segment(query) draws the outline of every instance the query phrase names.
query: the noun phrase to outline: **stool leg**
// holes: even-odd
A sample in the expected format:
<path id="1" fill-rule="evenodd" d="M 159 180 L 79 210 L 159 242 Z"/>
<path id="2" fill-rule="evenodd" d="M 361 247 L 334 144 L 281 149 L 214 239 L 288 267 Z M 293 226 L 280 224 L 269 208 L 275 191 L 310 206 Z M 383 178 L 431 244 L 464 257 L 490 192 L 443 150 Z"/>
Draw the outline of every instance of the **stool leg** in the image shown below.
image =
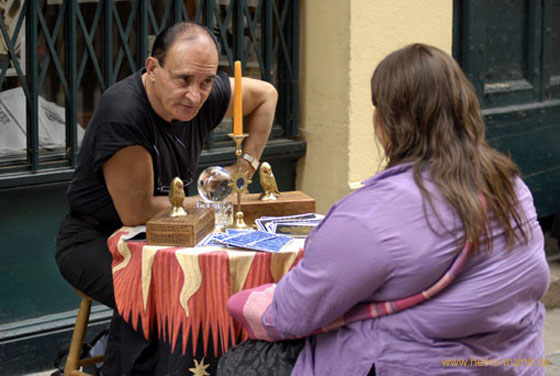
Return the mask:
<path id="1" fill-rule="evenodd" d="M 82 298 L 74 328 L 70 347 L 65 366 L 64 373 L 65 376 L 71 375 L 73 371 L 78 370 L 80 357 L 82 350 L 86 328 L 88 323 L 92 301 L 83 297 Z"/>

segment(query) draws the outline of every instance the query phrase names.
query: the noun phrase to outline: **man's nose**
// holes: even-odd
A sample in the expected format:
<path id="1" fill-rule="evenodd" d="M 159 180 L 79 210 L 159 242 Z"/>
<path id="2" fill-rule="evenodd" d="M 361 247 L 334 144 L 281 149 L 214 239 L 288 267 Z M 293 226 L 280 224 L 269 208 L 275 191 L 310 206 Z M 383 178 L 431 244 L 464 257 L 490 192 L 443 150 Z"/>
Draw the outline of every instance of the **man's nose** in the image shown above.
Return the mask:
<path id="1" fill-rule="evenodd" d="M 190 101 L 193 103 L 199 103 L 201 96 L 200 90 L 193 85 L 188 88 L 185 94 L 185 97 Z"/>

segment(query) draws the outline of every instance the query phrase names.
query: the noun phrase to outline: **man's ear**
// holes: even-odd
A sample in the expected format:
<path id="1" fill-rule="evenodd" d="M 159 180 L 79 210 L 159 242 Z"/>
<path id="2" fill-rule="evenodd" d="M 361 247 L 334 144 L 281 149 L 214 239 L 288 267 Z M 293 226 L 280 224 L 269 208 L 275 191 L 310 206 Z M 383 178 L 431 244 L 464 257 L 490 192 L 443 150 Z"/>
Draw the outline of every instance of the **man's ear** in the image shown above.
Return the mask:
<path id="1" fill-rule="evenodd" d="M 148 56 L 145 63 L 146 70 L 146 74 L 147 72 L 149 78 L 153 79 L 154 75 L 154 71 L 158 64 L 158 62 L 156 58 L 152 56 Z"/>

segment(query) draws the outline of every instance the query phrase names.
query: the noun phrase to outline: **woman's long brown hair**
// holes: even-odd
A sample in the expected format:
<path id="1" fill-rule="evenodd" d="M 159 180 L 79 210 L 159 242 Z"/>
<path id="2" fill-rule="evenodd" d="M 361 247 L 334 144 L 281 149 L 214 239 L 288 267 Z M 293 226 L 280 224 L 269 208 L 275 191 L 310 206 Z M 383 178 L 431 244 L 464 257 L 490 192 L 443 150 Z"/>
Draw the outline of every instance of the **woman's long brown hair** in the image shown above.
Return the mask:
<path id="1" fill-rule="evenodd" d="M 376 109 L 382 133 L 387 142 L 385 153 L 388 160 L 388 167 L 412 161 L 414 178 L 425 200 L 435 209 L 431 194 L 427 191 L 422 178 L 422 171 L 429 169 L 431 177 L 449 204 L 461 219 L 465 232 L 463 242 L 470 238 L 475 253 L 481 250 L 481 241 L 487 250 L 492 249 L 485 214 L 485 208 L 479 197 L 480 192 L 484 195 L 494 219 L 504 231 L 508 250 L 512 249 L 516 239 L 528 240 L 522 225 L 525 219 L 514 190 L 514 177 L 520 173 L 516 165 L 507 157 L 489 146 L 485 140 L 485 129 L 478 100 L 471 85 L 456 62 L 446 53 L 434 47 L 421 44 L 413 44 L 389 54 L 376 68 L 371 80 L 372 101 Z"/>

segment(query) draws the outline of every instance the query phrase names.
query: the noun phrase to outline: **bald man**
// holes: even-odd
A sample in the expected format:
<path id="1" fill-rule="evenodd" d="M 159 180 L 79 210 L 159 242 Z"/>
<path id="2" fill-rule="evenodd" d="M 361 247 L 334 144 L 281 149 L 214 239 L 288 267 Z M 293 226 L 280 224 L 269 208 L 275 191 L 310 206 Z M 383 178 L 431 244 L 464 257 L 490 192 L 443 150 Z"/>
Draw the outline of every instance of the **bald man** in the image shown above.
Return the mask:
<path id="1" fill-rule="evenodd" d="M 186 185 L 194 179 L 203 146 L 213 129 L 227 116 L 232 116 L 234 80 L 218 70 L 219 46 L 214 36 L 203 26 L 193 23 L 178 23 L 161 32 L 155 40 L 151 55 L 146 59 L 145 68 L 118 82 L 104 92 L 87 128 L 78 157 L 78 163 L 67 193 L 70 212 L 61 222 L 57 238 L 56 259 L 62 276 L 72 285 L 103 304 L 115 309 L 111 267 L 112 258 L 107 246 L 107 237 L 122 225 L 141 225 L 170 204 L 167 198 L 169 184 L 174 177 L 179 176 Z M 241 168 L 252 177 L 269 136 L 277 100 L 277 92 L 273 86 L 263 81 L 243 77 L 242 85 L 244 128 L 251 135 L 244 141 Z M 119 365 L 110 353 L 105 355 L 104 375 L 119 374 L 151 374 L 150 366 L 144 370 L 135 363 L 147 363 L 127 353 L 126 364 Z M 116 328 L 119 317 L 113 317 L 109 348 L 118 353 Z M 132 345 L 122 343 L 121 347 L 129 351 Z"/>

